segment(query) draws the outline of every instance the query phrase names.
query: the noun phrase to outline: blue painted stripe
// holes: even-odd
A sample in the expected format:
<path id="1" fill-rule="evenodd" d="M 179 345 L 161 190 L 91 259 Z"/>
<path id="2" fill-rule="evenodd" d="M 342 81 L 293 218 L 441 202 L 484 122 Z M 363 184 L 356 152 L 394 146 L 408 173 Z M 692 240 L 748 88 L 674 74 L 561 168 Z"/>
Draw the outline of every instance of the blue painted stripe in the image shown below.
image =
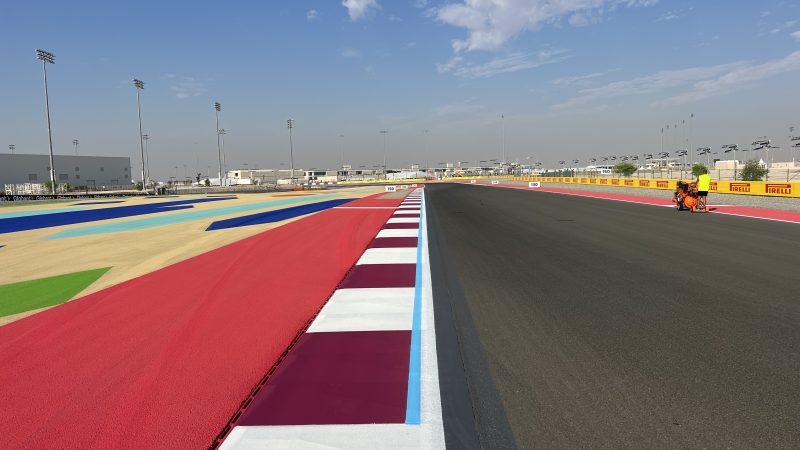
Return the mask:
<path id="1" fill-rule="evenodd" d="M 203 219 L 211 218 L 296 203 L 309 201 L 309 197 L 293 198 L 267 201 L 249 204 L 231 206 L 211 209 L 197 210 L 182 213 L 151 217 L 121 222 L 96 225 L 65 230 L 46 237 L 43 239 L 53 239 L 131 231 L 145 229 Z M 335 195 L 311 197 L 315 200 L 325 200 L 338 197 Z M 226 200 L 223 198 L 216 198 L 212 199 L 206 198 L 205 200 Z"/>
<path id="2" fill-rule="evenodd" d="M 68 225 L 112 219 L 184 209 L 193 208 L 192 204 L 226 200 L 222 199 L 200 198 L 149 204 L 111 207 L 70 211 L 29 216 L 0 219 L 0 234 L 14 232 Z"/>
<path id="3" fill-rule="evenodd" d="M 421 364 L 421 351 L 420 347 L 421 331 L 421 305 L 422 283 L 422 226 L 424 219 L 424 194 L 420 210 L 420 224 L 418 232 L 418 239 L 415 284 L 410 357 L 409 363 L 408 388 L 406 414 L 405 424 L 420 424 L 420 400 L 421 392 L 420 388 Z"/>
<path id="4" fill-rule="evenodd" d="M 325 210 L 351 201 L 354 199 L 337 199 L 302 205 L 271 211 L 216 221 L 209 226 L 205 231 L 234 228 L 259 224 L 272 223 L 290 219 L 295 217 Z"/>
<path id="5" fill-rule="evenodd" d="M 33 210 L 12 212 L 8 212 L 0 213 L 0 219 L 14 218 L 19 217 L 25 217 L 48 214 L 53 214 L 58 213 L 79 211 L 83 208 L 57 208 L 59 209 L 39 210 Z"/>

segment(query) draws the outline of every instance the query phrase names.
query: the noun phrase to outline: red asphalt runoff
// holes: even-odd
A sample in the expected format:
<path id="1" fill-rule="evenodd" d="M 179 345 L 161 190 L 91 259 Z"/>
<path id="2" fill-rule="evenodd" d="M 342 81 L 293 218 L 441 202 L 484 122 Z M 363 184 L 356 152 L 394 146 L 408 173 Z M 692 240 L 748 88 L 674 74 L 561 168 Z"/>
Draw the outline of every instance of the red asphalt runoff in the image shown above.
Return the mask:
<path id="1" fill-rule="evenodd" d="M 333 292 L 393 212 L 395 208 L 339 208 L 327 210 L 128 281 L 0 328 L 0 448 L 207 448 L 253 388 Z M 352 207 L 396 207 L 402 199 L 380 199 L 375 196 L 348 203 Z M 357 283 L 360 276 L 355 270 L 351 280 Z M 314 342 L 300 342 L 301 346 L 314 347 Z M 413 286 L 413 266 L 408 276 Z"/>

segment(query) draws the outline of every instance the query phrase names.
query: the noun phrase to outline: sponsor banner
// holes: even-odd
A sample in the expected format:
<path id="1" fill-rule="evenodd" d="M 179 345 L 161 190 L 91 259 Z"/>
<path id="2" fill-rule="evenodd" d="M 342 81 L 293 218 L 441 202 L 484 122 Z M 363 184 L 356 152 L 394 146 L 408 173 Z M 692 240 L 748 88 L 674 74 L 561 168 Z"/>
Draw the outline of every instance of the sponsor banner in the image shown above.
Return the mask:
<path id="1" fill-rule="evenodd" d="M 800 198 L 800 182 L 745 181 L 719 180 L 712 180 L 708 190 L 713 193 L 772 196 Z M 521 177 L 517 180 L 562 183 L 593 184 L 667 190 L 674 190 L 676 183 L 680 180 L 674 179 L 621 178 L 584 178 L 562 177 Z M 692 181 L 692 179 L 686 179 L 683 181 Z"/>
<path id="2" fill-rule="evenodd" d="M 397 186 L 385 186 L 385 192 L 396 192 L 397 188 Z"/>
<path id="3" fill-rule="evenodd" d="M 539 188 L 540 186 L 540 182 L 529 182 L 528 185 L 529 188 Z"/>

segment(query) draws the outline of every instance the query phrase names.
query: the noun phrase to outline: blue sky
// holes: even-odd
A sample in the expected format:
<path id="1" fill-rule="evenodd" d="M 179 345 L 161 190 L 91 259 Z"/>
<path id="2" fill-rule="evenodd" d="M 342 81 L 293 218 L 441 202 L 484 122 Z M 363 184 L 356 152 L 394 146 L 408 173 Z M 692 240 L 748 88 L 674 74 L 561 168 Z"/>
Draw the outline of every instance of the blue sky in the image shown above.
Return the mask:
<path id="1" fill-rule="evenodd" d="M 48 149 L 40 67 L 33 50 L 40 47 L 56 54 L 56 64 L 48 67 L 55 153 L 72 153 L 72 138 L 80 139 L 80 153 L 131 156 L 134 168 L 139 164 L 133 76 L 146 82 L 142 96 L 144 129 L 150 136 L 151 170 L 155 176 L 168 177 L 185 163 L 190 171 L 216 162 L 213 101 L 223 103 L 222 126 L 229 130 L 226 142 L 228 166 L 275 167 L 288 163 L 287 117 L 295 118 L 296 165 L 306 168 L 338 166 L 343 149 L 345 163 L 370 167 L 383 162 L 381 129 L 389 130 L 389 165 L 500 158 L 501 114 L 505 115 L 507 160 L 528 161 L 526 157 L 552 164 L 557 160 L 659 151 L 661 127 L 679 124 L 679 132 L 665 135 L 665 151 L 687 145 L 746 144 L 765 134 L 784 147 L 781 158 L 786 160 L 788 126 L 800 126 L 800 4 L 792 1 L 544 0 L 465 0 L 446 2 L 414 0 L 347 0 L 343 1 L 240 2 L 85 2 L 15 1 L 4 4 L 0 18 L 2 109 L 0 113 L 0 152 L 14 143 L 19 153 L 44 153 Z"/>

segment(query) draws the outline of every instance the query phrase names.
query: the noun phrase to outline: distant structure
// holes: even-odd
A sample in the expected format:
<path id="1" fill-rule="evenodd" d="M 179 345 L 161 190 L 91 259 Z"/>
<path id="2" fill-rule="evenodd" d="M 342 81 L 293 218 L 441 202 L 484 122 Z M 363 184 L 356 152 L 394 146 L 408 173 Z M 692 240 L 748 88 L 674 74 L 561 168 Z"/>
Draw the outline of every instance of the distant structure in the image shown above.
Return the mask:
<path id="1" fill-rule="evenodd" d="M 124 157 L 54 155 L 54 164 L 57 172 L 56 177 L 58 185 L 67 183 L 72 187 L 86 187 L 90 188 L 106 186 L 132 186 L 130 157 Z M 43 183 L 50 181 L 49 171 L 50 167 L 49 156 L 45 154 L 0 154 L 0 187 L 6 184 Z"/>

